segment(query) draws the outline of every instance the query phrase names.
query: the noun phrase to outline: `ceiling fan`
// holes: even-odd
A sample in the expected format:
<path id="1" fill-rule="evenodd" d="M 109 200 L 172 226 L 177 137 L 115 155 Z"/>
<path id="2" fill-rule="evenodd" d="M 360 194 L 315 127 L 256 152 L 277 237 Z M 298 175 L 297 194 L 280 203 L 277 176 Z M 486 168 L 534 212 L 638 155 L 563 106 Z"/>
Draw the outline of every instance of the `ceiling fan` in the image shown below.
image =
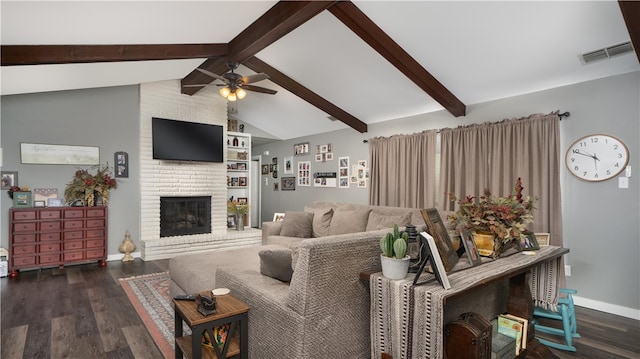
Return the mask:
<path id="1" fill-rule="evenodd" d="M 217 80 L 222 81 L 222 84 L 210 83 L 212 84 L 206 84 L 184 85 L 185 87 L 221 86 L 225 86 L 219 90 L 220 95 L 230 101 L 236 101 L 236 99 L 243 99 L 246 95 L 245 91 L 250 91 L 274 95 L 277 91 L 270 89 L 249 84 L 270 78 L 266 73 L 260 73 L 253 75 L 243 76 L 234 72 L 238 65 L 236 62 L 228 62 L 227 65 L 231 71 L 222 75 L 218 75 L 207 70 L 199 68 L 197 70 Z"/>

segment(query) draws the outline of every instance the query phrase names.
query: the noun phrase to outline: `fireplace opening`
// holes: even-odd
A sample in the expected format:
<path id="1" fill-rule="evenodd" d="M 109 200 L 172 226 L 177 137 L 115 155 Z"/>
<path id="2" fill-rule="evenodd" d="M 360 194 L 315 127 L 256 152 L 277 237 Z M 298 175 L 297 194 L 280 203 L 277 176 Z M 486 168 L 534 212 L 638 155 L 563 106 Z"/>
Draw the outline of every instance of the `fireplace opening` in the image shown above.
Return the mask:
<path id="1" fill-rule="evenodd" d="M 160 237 L 166 237 L 184 235 L 202 234 L 211 233 L 211 196 L 203 196 L 199 197 L 160 197 Z"/>

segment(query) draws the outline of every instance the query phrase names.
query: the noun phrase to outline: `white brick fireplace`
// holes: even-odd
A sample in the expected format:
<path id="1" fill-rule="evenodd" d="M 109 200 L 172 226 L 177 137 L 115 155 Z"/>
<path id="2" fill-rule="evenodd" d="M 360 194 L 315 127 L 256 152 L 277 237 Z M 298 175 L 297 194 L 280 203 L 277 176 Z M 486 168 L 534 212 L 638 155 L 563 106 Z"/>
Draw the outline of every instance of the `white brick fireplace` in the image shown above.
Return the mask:
<path id="1" fill-rule="evenodd" d="M 192 96 L 180 94 L 180 80 L 140 84 L 140 170 L 141 200 L 140 209 L 141 259 L 146 260 L 168 258 L 181 253 L 228 247 L 234 247 L 260 243 L 260 230 L 249 230 L 242 232 L 228 231 L 226 225 L 227 210 L 226 163 L 216 163 L 160 161 L 152 159 L 152 140 L 151 121 L 153 117 L 222 125 L 226 128 L 227 118 L 227 103 L 217 93 L 214 87 L 202 90 Z M 160 238 L 160 196 L 211 196 L 211 233 Z"/>

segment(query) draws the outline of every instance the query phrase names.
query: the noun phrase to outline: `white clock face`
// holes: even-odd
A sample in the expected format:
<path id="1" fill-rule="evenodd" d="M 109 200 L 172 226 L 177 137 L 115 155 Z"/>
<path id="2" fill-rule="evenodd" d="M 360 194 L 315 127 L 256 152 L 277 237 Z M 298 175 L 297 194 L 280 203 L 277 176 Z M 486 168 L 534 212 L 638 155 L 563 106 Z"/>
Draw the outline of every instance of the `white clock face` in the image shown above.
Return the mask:
<path id="1" fill-rule="evenodd" d="M 596 134 L 583 137 L 577 140 L 568 148 L 565 159 L 566 165 L 571 173 L 581 179 L 589 181 L 603 181 L 616 176 L 625 169 L 629 159 L 629 151 L 625 144 L 617 138 L 608 135 Z"/>

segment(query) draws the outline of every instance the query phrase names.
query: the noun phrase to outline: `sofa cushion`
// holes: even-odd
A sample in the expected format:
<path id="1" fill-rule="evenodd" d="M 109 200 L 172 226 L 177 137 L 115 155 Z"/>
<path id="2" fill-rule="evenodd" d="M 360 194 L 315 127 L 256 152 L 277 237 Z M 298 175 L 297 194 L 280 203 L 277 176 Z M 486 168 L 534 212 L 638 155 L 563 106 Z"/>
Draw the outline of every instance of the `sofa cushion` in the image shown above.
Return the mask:
<path id="1" fill-rule="evenodd" d="M 310 238 L 312 234 L 312 226 L 313 218 L 314 214 L 309 212 L 303 212 L 287 211 L 283 220 L 280 235 L 289 237 Z"/>
<path id="2" fill-rule="evenodd" d="M 404 214 L 392 215 L 376 212 L 375 210 L 372 210 L 369 216 L 366 228 L 366 231 L 369 231 L 387 228 L 393 228 L 396 223 L 399 227 L 403 227 L 410 223 L 411 217 L 411 213 L 412 212 L 408 211 Z"/>
<path id="3" fill-rule="evenodd" d="M 293 273 L 292 266 L 291 250 L 288 248 L 277 246 L 266 246 L 265 248 L 259 251 L 260 263 L 260 273 L 267 276 L 277 279 L 284 282 L 290 282 Z"/>
<path id="4" fill-rule="evenodd" d="M 337 208 L 334 212 L 329 229 L 329 235 L 337 235 L 341 234 L 362 232 L 366 231 L 367 223 L 371 209 L 368 208 L 364 209 L 347 209 Z"/>
<path id="5" fill-rule="evenodd" d="M 323 237 L 329 235 L 329 229 L 332 218 L 334 213 L 332 208 L 319 208 L 305 207 L 304 211 L 309 212 L 314 214 L 313 218 L 312 227 L 312 237 Z"/>

